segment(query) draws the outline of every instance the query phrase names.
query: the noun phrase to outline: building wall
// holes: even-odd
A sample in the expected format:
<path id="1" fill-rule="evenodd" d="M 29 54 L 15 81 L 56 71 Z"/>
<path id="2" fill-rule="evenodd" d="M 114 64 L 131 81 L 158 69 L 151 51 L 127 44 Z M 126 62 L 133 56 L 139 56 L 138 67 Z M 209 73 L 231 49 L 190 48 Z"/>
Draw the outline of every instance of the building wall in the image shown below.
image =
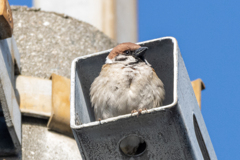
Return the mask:
<path id="1" fill-rule="evenodd" d="M 52 1 L 46 0 L 33 0 L 34 7 L 40 8 L 47 11 L 52 11 L 65 14 L 86 22 L 91 24 L 97 28 L 102 31 L 111 38 L 116 40 L 118 42 L 124 42 L 128 41 L 133 42 L 137 42 L 137 0 L 50 0 Z"/>

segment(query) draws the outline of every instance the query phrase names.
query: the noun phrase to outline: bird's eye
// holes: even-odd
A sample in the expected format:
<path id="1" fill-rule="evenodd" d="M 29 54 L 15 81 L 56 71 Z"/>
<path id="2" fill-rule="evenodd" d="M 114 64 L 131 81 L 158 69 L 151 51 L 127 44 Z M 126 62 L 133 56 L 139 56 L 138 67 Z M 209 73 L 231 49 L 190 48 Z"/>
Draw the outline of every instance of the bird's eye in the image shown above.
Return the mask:
<path id="1" fill-rule="evenodd" d="M 128 50 L 125 51 L 126 54 L 130 54 L 130 51 Z"/>

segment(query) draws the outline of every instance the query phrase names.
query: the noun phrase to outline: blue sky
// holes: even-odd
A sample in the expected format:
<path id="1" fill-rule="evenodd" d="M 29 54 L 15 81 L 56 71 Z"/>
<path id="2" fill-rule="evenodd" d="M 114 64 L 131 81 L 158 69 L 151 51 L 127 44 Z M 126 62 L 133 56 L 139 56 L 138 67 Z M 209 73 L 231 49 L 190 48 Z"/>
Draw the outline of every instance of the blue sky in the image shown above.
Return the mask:
<path id="1" fill-rule="evenodd" d="M 238 83 L 240 79 L 240 9 L 239 11 L 240 1 L 224 1 L 214 0 L 208 1 L 204 0 L 200 1 L 172 1 L 174 0 L 165 1 L 153 0 L 149 1 L 139 0 L 139 41 L 143 41 L 164 36 L 174 36 L 178 41 L 181 52 L 191 80 L 201 78 L 206 85 L 206 89 L 202 93 L 202 113 L 212 141 L 218 159 L 225 159 L 227 160 L 240 159 L 240 109 L 238 102 L 238 98 L 240 98 L 240 86 Z"/>
<path id="2" fill-rule="evenodd" d="M 12 5 L 22 5 L 23 6 L 24 5 L 30 7 L 32 7 L 32 0 L 8 0 L 9 4 Z"/>
<path id="3" fill-rule="evenodd" d="M 166 36 L 172 36 L 177 39 L 183 57 L 191 80 L 201 78 L 206 85 L 206 89 L 202 93 L 202 113 L 210 135 L 218 159 L 233 160 L 240 159 L 240 117 L 240 108 L 238 102 L 238 98 L 240 98 L 240 86 L 238 83 L 240 80 L 240 39 L 240 1 L 232 0 L 233 1 L 213 0 L 209 1 L 205 0 L 197 1 L 177 1 L 171 0 L 167 1 L 153 0 L 149 1 L 143 0 L 139 0 L 138 5 L 139 41 L 143 41 Z M 32 6 L 32 0 L 9 0 L 10 5 L 23 5 Z"/>

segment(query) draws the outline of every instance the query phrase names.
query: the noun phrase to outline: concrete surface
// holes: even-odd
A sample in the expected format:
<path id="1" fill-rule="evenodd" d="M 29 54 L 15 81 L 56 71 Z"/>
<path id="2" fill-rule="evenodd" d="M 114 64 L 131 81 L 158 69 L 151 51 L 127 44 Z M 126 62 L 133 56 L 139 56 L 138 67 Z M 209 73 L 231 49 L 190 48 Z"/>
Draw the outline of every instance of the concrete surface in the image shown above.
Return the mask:
<path id="1" fill-rule="evenodd" d="M 76 143 L 74 139 L 58 133 L 50 131 L 47 128 L 47 120 L 37 119 L 38 118 L 23 117 L 23 144 L 22 148 L 23 156 L 23 160 L 30 160 L 34 159 L 41 160 L 66 160 L 81 159 L 80 156 Z"/>
<path id="2" fill-rule="evenodd" d="M 138 22 L 137 0 L 50 0 L 52 1 L 46 0 L 33 0 L 33 6 L 48 11 L 52 11 L 69 15 L 77 19 L 88 23 L 96 27 L 110 37 L 120 43 L 125 42 L 137 42 L 138 38 Z"/>
<path id="3" fill-rule="evenodd" d="M 71 63 L 74 58 L 96 52 L 108 49 L 113 47 L 117 44 L 100 31 L 87 23 L 77 20 L 68 16 L 55 13 L 42 11 L 38 9 L 16 6 L 12 6 L 12 11 L 14 23 L 14 30 L 13 34 L 17 43 L 18 49 L 21 54 L 22 74 L 28 76 L 33 76 L 41 78 L 49 78 L 53 72 L 64 77 L 70 78 L 70 73 Z"/>
<path id="4" fill-rule="evenodd" d="M 53 72 L 54 72 L 62 76 L 70 78 L 70 66 L 73 59 L 79 56 L 88 54 L 108 49 L 113 47 L 117 44 L 94 27 L 88 24 L 67 16 L 49 12 L 44 12 L 37 9 L 30 9 L 26 7 L 15 7 L 12 7 L 12 9 L 14 24 L 14 35 L 16 39 L 18 49 L 21 54 L 21 58 L 20 62 L 22 65 L 22 74 L 28 76 L 33 76 L 41 78 L 49 78 Z M 34 159 L 41 160 L 51 159 L 62 160 L 62 159 L 66 160 L 81 159 L 76 143 L 74 139 L 58 133 L 47 130 L 47 120 L 28 117 L 23 116 L 22 123 L 22 153 L 17 155 L 14 157 L 0 157 L 0 159 L 13 160 L 23 159 L 24 160 L 30 160 Z M 0 108 L 0 116 L 2 115 L 2 111 Z M 13 80 L 12 83 L 16 83 Z M 12 92 L 14 90 L 8 90 Z"/>
<path id="5" fill-rule="evenodd" d="M 55 132 L 48 131 L 47 126 L 47 124 L 48 120 L 41 119 L 37 118 L 27 117 L 23 117 L 22 120 L 22 135 L 23 133 L 22 139 L 23 143 L 22 144 L 22 155 L 21 155 L 14 157 L 0 157 L 0 160 L 2 159 L 11 160 L 24 160 L 56 160 L 81 160 L 81 158 L 78 150 L 77 145 L 74 139 Z"/>

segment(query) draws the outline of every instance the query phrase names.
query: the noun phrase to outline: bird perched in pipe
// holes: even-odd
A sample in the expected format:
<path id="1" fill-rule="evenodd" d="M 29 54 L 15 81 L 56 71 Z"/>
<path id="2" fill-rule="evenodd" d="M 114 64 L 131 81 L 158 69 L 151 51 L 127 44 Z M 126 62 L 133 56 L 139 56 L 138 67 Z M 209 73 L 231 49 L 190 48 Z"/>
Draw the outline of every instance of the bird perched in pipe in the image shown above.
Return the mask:
<path id="1" fill-rule="evenodd" d="M 90 90 L 91 102 L 94 109 L 95 116 L 96 120 L 101 120 L 121 115 L 130 113 L 133 111 L 139 111 L 152 108 L 161 106 L 163 102 L 165 95 L 164 85 L 157 75 L 154 70 L 151 66 L 147 61 L 144 56 L 148 48 L 132 43 L 122 43 L 115 47 L 108 55 L 99 75 L 94 81 L 91 86 Z M 138 151 L 143 141 L 140 137 L 130 136 L 121 142 L 119 147 L 123 153 L 129 156 L 133 156 L 138 154 Z"/>
<path id="2" fill-rule="evenodd" d="M 139 110 L 149 109 L 161 106 L 163 102 L 165 95 L 164 85 L 157 75 L 154 70 L 144 57 L 148 48 L 132 43 L 128 42 L 120 44 L 113 48 L 113 49 L 106 58 L 106 64 L 103 65 L 101 71 L 99 75 L 94 81 L 91 86 L 90 90 L 91 102 L 94 109 L 95 119 L 97 120 L 101 119 L 101 120 L 116 116 L 130 113 L 134 110 L 138 111 Z"/>

